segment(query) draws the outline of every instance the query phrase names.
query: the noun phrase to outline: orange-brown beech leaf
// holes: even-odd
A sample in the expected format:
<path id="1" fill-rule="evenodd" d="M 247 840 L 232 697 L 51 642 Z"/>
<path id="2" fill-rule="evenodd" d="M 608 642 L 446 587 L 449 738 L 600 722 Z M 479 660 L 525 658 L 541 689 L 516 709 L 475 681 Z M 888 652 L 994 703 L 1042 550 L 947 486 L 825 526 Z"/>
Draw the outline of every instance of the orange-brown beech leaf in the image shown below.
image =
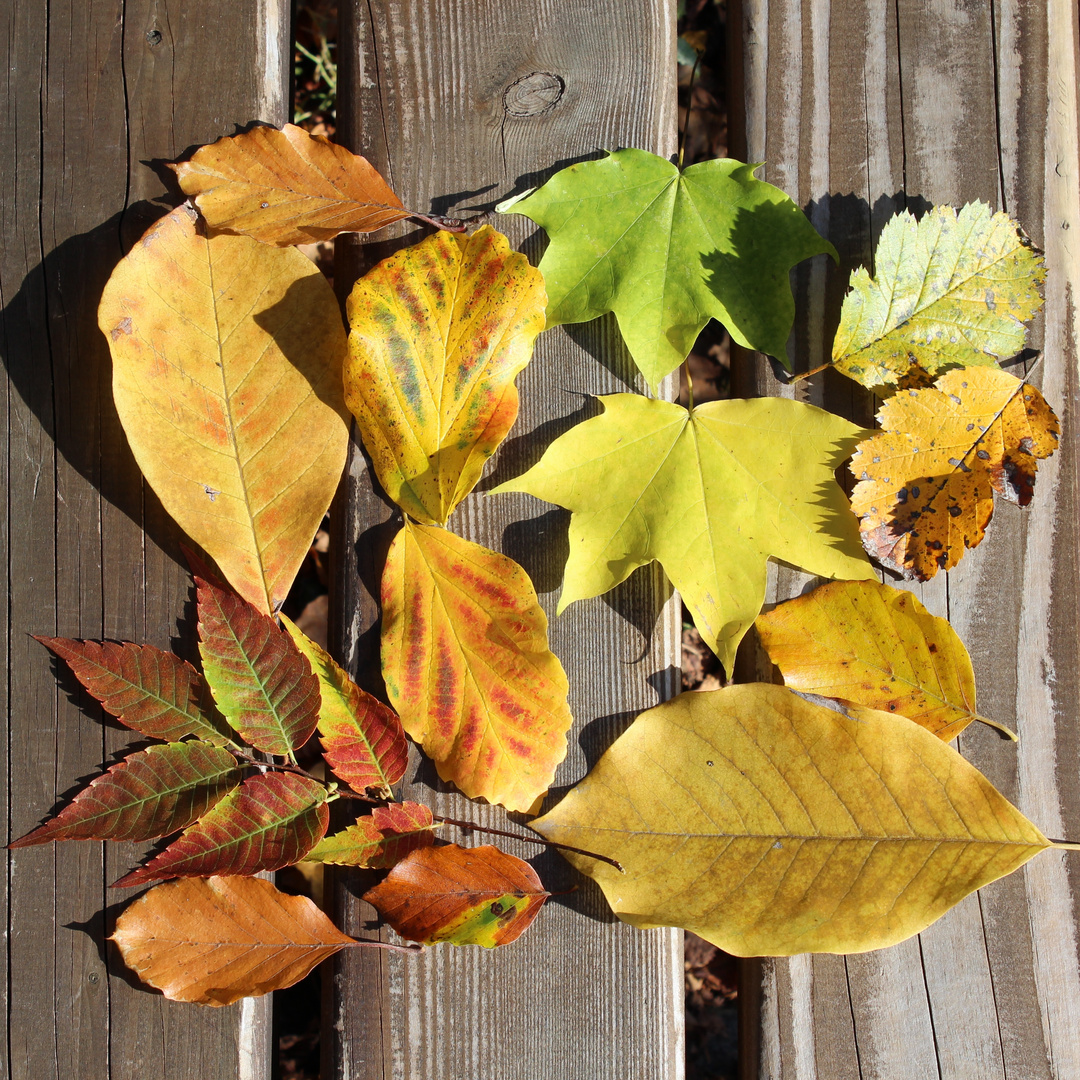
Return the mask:
<path id="1" fill-rule="evenodd" d="M 938 379 L 934 387 L 900 392 L 885 402 L 877 416 L 883 430 L 858 446 L 849 468 L 859 482 L 852 493 L 852 510 L 858 515 L 864 548 L 882 564 L 909 578 L 926 580 L 956 564 L 966 548 L 979 545 L 992 514 L 994 491 L 1024 507 L 1031 499 L 1038 459 L 1050 456 L 1058 446 L 1058 420 L 1037 389 L 996 368 L 975 367 L 950 371 Z"/>
<path id="2" fill-rule="evenodd" d="M 184 879 L 157 886 L 131 903 L 120 916 L 110 940 L 116 944 L 125 963 L 145 982 L 173 1000 L 219 1006 L 293 985 L 323 960 L 355 941 L 340 932 L 309 898 L 281 893 L 270 882 L 255 878 L 210 877 L 206 879 Z"/>
<path id="3" fill-rule="evenodd" d="M 490 845 L 467 849 L 454 844 L 417 850 L 395 865 L 383 882 L 363 894 L 400 936 L 429 945 L 441 942 L 459 945 L 473 944 L 491 948 L 512 942 L 528 928 L 548 896 L 531 865 Z"/>
<path id="4" fill-rule="evenodd" d="M 153 646 L 127 643 L 81 641 L 63 638 L 36 637 L 36 639 L 65 661 L 81 684 L 108 712 L 130 728 L 142 734 L 165 741 L 176 741 L 191 733 L 203 741 L 219 745 L 228 742 L 230 737 L 202 676 L 188 663 Z"/>
<path id="5" fill-rule="evenodd" d="M 410 215 L 381 176 L 365 159 L 323 137 L 313 135 L 288 123 L 281 129 L 262 126 L 200 148 L 189 161 L 172 165 L 184 193 L 193 199 L 213 231 L 248 235 L 266 244 L 295 245 L 330 239 L 341 232 L 372 232 Z"/>
<path id="6" fill-rule="evenodd" d="M 196 577 L 200 646 L 204 672 L 220 711 L 249 744 L 269 754 L 289 755 L 309 738 L 316 726 L 320 705 L 320 684 L 306 657 L 300 653 L 289 634 L 239 595 Z"/>
<path id="7" fill-rule="evenodd" d="M 470 237 L 441 232 L 383 261 L 357 283 L 347 303 L 351 334 L 345 370 L 346 401 L 353 412 L 383 488 L 413 519 L 440 525 L 478 481 L 485 464 L 513 425 L 518 411 L 518 395 L 513 380 L 530 359 L 537 334 L 543 329 L 546 298 L 543 277 L 523 256 L 511 250 L 506 237 L 485 225 Z"/>
<path id="8" fill-rule="evenodd" d="M 52 841 L 85 839 L 141 841 L 159 837 L 189 826 L 241 783 L 242 775 L 235 758 L 223 748 L 196 741 L 154 746 L 128 757 L 91 782 L 56 817 L 8 846 L 15 848 Z"/>
<path id="9" fill-rule="evenodd" d="M 346 340 L 334 292 L 318 269 L 298 250 L 273 248 L 246 237 L 222 235 L 207 239 L 192 207 L 180 207 L 156 223 L 118 264 L 104 290 L 97 318 L 113 353 L 113 397 L 129 443 L 142 472 L 168 512 L 215 563 L 231 586 L 268 615 L 283 601 L 338 485 L 348 447 L 348 423 L 340 375 Z"/>
<path id="10" fill-rule="evenodd" d="M 411 801 L 377 808 L 342 831 L 324 838 L 305 857 L 305 861 L 381 869 L 392 867 L 412 851 L 433 845 L 435 824 L 432 813 L 426 806 Z"/>
<path id="11" fill-rule="evenodd" d="M 253 776 L 223 798 L 217 805 L 150 862 L 122 877 L 112 887 L 127 887 L 169 878 L 220 875 L 250 875 L 296 863 L 324 836 L 328 823 L 327 790 L 316 781 L 290 773 L 267 773 Z"/>
<path id="12" fill-rule="evenodd" d="M 440 777 L 454 783 L 469 797 L 481 797 L 512 810 L 527 811 L 549 786 L 567 750 L 566 735 L 573 720 L 567 703 L 568 683 L 561 664 L 548 647 L 547 622 L 526 572 L 515 561 L 458 537 L 444 529 L 407 522 L 390 547 L 382 581 L 382 666 L 388 694 L 409 733 L 435 762 Z"/>
<path id="13" fill-rule="evenodd" d="M 391 787 L 403 778 L 408 763 L 408 745 L 400 719 L 394 711 L 357 686 L 325 650 L 309 638 L 287 617 L 281 615 L 281 620 L 300 652 L 308 659 L 319 682 L 322 703 L 318 720 L 318 730 L 325 757 L 335 775 L 360 793 L 370 788 L 387 797 L 391 795 Z"/>
<path id="14" fill-rule="evenodd" d="M 947 742 L 957 735 L 976 718 L 1013 736 L 1011 732 L 977 715 L 975 680 L 970 658 L 958 635 L 945 619 L 931 615 L 913 594 L 875 581 L 839 581 L 828 583 L 782 604 L 757 618 L 756 627 L 766 652 L 782 673 L 785 684 L 793 689 L 908 717 Z"/>

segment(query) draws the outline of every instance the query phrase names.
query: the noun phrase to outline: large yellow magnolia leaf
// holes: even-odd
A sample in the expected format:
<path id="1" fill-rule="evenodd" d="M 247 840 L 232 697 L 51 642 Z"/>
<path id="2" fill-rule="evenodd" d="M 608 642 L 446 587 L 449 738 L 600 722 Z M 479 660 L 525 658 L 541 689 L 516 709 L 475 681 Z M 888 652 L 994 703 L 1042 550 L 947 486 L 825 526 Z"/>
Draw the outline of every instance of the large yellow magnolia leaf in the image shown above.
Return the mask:
<path id="1" fill-rule="evenodd" d="M 468 797 L 481 797 L 512 810 L 527 811 L 547 789 L 567 749 L 566 738 L 572 719 L 567 702 L 568 682 L 558 658 L 549 650 L 546 619 L 526 572 L 511 559 L 460 538 L 441 528 L 406 523 L 388 553 L 382 584 L 382 666 L 388 694 L 406 730 L 434 761 L 441 777 L 456 784 Z"/>
<path id="2" fill-rule="evenodd" d="M 349 299 L 350 355 L 345 371 L 346 401 L 353 412 L 383 488 L 413 519 L 440 525 L 478 481 L 485 464 L 515 422 L 519 398 L 512 380 L 530 359 L 535 339 L 544 326 L 545 291 L 542 277 L 500 234 L 486 225 L 470 237 L 442 232 L 383 261 L 356 284 Z"/>
<path id="3" fill-rule="evenodd" d="M 907 717 L 948 742 L 976 719 L 1013 734 L 977 714 L 975 682 L 970 658 L 958 635 L 945 619 L 931 615 L 913 594 L 875 581 L 837 581 L 822 585 L 759 616 L 755 624 L 762 643 L 772 662 L 780 669 L 787 687 Z"/>
<path id="4" fill-rule="evenodd" d="M 877 416 L 883 430 L 859 445 L 849 468 L 859 481 L 852 494 L 852 508 L 859 517 L 864 548 L 880 562 L 909 578 L 927 579 L 957 563 L 965 550 L 979 545 L 992 515 L 994 492 L 1025 507 L 1031 500 L 1038 459 L 1050 456 L 1057 447 L 1059 427 L 1056 416 L 1037 389 L 996 368 L 967 368 L 945 373 L 933 387 L 902 392 L 887 400 Z"/>
<path id="5" fill-rule="evenodd" d="M 345 337 L 333 291 L 319 271 L 300 252 L 263 245 L 245 236 L 201 236 L 193 210 L 181 206 L 153 226 L 116 268 L 104 291 L 98 320 L 111 345 L 115 404 L 135 458 L 161 502 L 185 532 L 212 557 L 236 592 L 267 614 L 282 602 L 336 489 L 345 461 L 349 434 L 340 382 Z"/>
<path id="6" fill-rule="evenodd" d="M 810 701 L 783 687 L 750 683 L 712 692 L 684 694 L 641 715 L 562 802 L 532 825 L 544 838 L 613 857 L 626 871 L 580 855 L 566 855 L 576 867 L 596 880 L 619 918 L 641 927 L 681 925 L 735 955 L 789 955 L 802 952 L 858 952 L 888 946 L 919 932 L 972 891 L 1012 871 L 1052 844 L 971 765 L 927 730 L 901 717 L 860 709 L 856 719 Z"/>
<path id="7" fill-rule="evenodd" d="M 359 156 L 321 136 L 316 136 L 288 123 L 280 130 L 264 125 L 200 148 L 189 161 L 172 166 L 186 195 L 191 196 L 213 231 L 249 235 L 267 244 L 298 245 L 331 238 L 342 231 L 371 232 L 411 215 L 372 165 Z"/>
<path id="8" fill-rule="evenodd" d="M 892 386 L 914 373 L 935 374 L 947 367 L 989 365 L 1020 352 L 1026 339 L 1023 321 L 1030 319 L 1043 303 L 1037 290 L 1045 275 L 1040 256 L 1010 217 L 977 202 L 956 211 L 950 206 L 936 206 L 919 222 L 905 210 L 886 223 L 875 251 L 875 278 L 862 268 L 853 272 L 833 345 L 832 360 L 837 369 L 867 387 Z"/>

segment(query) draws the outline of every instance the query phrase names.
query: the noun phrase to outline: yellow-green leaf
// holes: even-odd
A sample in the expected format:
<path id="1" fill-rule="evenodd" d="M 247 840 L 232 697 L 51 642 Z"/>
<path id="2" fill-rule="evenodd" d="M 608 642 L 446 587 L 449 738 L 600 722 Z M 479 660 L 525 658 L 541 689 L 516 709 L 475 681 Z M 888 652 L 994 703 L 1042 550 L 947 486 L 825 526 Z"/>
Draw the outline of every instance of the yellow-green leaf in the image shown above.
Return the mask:
<path id="1" fill-rule="evenodd" d="M 970 892 L 1018 868 L 1035 854 L 1053 845 L 969 763 L 925 729 L 903 718 L 861 708 L 856 719 L 805 699 L 784 687 L 750 684 L 712 692 L 684 694 L 639 716 L 576 788 L 533 827 L 548 839 L 618 859 L 625 873 L 599 861 L 570 853 L 569 861 L 597 881 L 617 915 L 636 926 L 674 925 L 689 929 L 734 955 L 789 955 L 802 952 L 857 952 L 889 946 L 922 930 Z"/>
<path id="2" fill-rule="evenodd" d="M 356 284 L 349 299 L 350 353 L 345 372 L 346 397 L 384 490 L 414 519 L 440 525 L 478 481 L 485 464 L 512 426 L 518 411 L 518 393 L 512 381 L 530 358 L 535 338 L 544 325 L 545 292 L 542 276 L 497 232 L 485 225 L 470 237 L 442 232 L 383 261 Z"/>
<path id="3" fill-rule="evenodd" d="M 950 206 L 936 206 L 919 222 L 905 210 L 886 223 L 875 251 L 875 278 L 864 267 L 853 272 L 832 351 L 833 364 L 843 373 L 867 387 L 892 386 L 919 370 L 932 375 L 949 366 L 994 366 L 997 360 L 1015 355 L 1024 347 L 1026 321 L 1042 307 L 1038 289 L 1045 276 L 1041 258 L 1016 223 L 1003 213 L 992 213 L 987 205 L 977 202 L 956 211 Z"/>
<path id="4" fill-rule="evenodd" d="M 604 413 L 577 426 L 553 442 L 537 466 L 495 490 L 524 491 L 572 510 L 570 549 L 560 606 L 607 592 L 641 565 L 658 560 L 692 612 L 697 628 L 730 673 L 737 645 L 761 609 L 766 587 L 766 561 L 771 556 L 826 577 L 867 578 L 874 573 L 859 548 L 854 519 L 832 473 L 852 451 L 860 430 L 847 421 L 809 405 L 780 398 L 719 401 L 697 406 L 692 412 L 668 402 L 625 394 L 602 397 Z"/>
<path id="5" fill-rule="evenodd" d="M 111 343 L 115 404 L 135 458 L 161 502 L 185 532 L 212 557 L 235 590 L 267 615 L 283 601 L 333 495 L 344 465 L 349 435 L 340 381 L 345 338 L 333 290 L 309 260 L 296 250 L 273 248 L 243 236 L 202 236 L 193 210 L 181 206 L 153 226 L 117 266 L 104 291 L 98 322 Z"/>

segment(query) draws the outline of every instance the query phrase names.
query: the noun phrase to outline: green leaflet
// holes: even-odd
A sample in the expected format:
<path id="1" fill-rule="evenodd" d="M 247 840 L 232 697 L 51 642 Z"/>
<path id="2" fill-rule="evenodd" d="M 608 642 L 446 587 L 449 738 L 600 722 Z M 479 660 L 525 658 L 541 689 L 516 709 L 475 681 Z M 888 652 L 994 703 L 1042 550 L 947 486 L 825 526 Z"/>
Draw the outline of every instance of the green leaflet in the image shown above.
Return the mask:
<path id="1" fill-rule="evenodd" d="M 540 264 L 548 290 L 547 326 L 584 322 L 613 310 L 632 357 L 653 388 L 685 359 L 704 325 L 715 316 L 741 345 L 777 356 L 787 367 L 786 343 L 795 315 L 788 270 L 803 259 L 825 252 L 837 257 L 832 245 L 819 236 L 799 208 L 782 191 L 752 176 L 757 166 L 726 159 L 703 162 L 681 171 L 667 160 L 641 150 L 627 149 L 564 169 L 536 192 L 500 205 L 499 210 L 524 214 L 548 231 L 551 243 Z"/>

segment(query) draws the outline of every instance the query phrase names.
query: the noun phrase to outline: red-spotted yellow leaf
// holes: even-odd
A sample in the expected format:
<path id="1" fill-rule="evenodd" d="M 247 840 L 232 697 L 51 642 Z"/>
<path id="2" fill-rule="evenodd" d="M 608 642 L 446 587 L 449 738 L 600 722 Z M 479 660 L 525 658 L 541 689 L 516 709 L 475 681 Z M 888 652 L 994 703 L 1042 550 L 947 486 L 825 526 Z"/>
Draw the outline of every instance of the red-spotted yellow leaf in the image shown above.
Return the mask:
<path id="1" fill-rule="evenodd" d="M 535 338 L 544 325 L 544 280 L 522 255 L 512 251 L 505 237 L 485 225 L 470 237 L 442 232 L 383 261 L 356 284 L 348 302 L 350 356 L 345 369 L 346 397 L 384 490 L 415 520 L 440 525 L 478 481 L 485 463 L 511 428 L 518 412 L 518 393 L 512 381 L 531 356 Z"/>
<path id="2" fill-rule="evenodd" d="M 289 634 L 242 597 L 197 577 L 200 651 L 204 672 L 220 711 L 248 743 L 270 754 L 289 755 L 309 738 L 316 726 L 320 705 L 319 683 L 307 658 L 300 653 Z"/>
<path id="3" fill-rule="evenodd" d="M 977 202 L 956 211 L 950 206 L 936 206 L 918 222 L 906 209 L 886 223 L 875 251 L 875 278 L 862 268 L 853 271 L 832 350 L 832 363 L 843 373 L 867 387 L 893 386 L 921 372 L 933 375 L 949 367 L 990 365 L 1021 352 L 1025 339 L 1024 325 L 1043 305 L 1037 289 L 1045 276 L 1041 258 L 1016 223 L 1003 213 L 993 213 L 987 205 Z"/>
<path id="4" fill-rule="evenodd" d="M 489 845 L 468 849 L 453 844 L 417 850 L 393 867 L 386 879 L 363 895 L 402 937 L 428 944 L 443 942 L 458 945 L 473 944 L 491 948 L 512 942 L 528 928 L 548 896 L 530 865 Z"/>
<path id="5" fill-rule="evenodd" d="M 436 825 L 431 810 L 419 803 L 406 802 L 377 808 L 342 831 L 324 838 L 305 856 L 305 861 L 383 869 L 393 866 L 411 852 L 433 844 Z"/>
<path id="6" fill-rule="evenodd" d="M 235 758 L 227 750 L 197 740 L 152 747 L 128 757 L 97 778 L 54 818 L 8 846 L 19 847 L 59 840 L 87 839 L 141 841 L 159 837 L 189 826 L 240 784 L 242 777 Z"/>
<path id="7" fill-rule="evenodd" d="M 299 650 L 308 660 L 319 682 L 321 702 L 318 720 L 318 730 L 325 757 L 335 775 L 359 792 L 369 788 L 389 797 L 391 787 L 403 778 L 408 763 L 408 746 L 400 720 L 392 710 L 356 685 L 330 655 L 286 617 L 280 619 Z"/>
<path id="8" fill-rule="evenodd" d="M 926 580 L 956 564 L 966 549 L 979 545 L 992 515 L 994 492 L 1024 507 L 1031 501 L 1038 459 L 1049 457 L 1058 446 L 1059 423 L 1038 389 L 996 368 L 966 368 L 945 373 L 933 387 L 900 392 L 885 402 L 877 416 L 883 430 L 860 444 L 849 468 L 858 481 L 852 496 L 852 508 L 859 517 L 864 547 L 879 562 L 906 577 Z"/>
<path id="9" fill-rule="evenodd" d="M 324 836 L 328 822 L 325 787 L 314 780 L 290 773 L 266 773 L 251 777 L 231 792 L 160 854 L 114 883 L 113 887 L 127 887 L 175 877 L 222 875 L 249 875 L 297 863 Z"/>
<path id="10" fill-rule="evenodd" d="M 205 879 L 184 879 L 157 886 L 131 903 L 120 916 L 110 940 L 116 944 L 125 963 L 144 981 L 172 1000 L 219 1006 L 293 985 L 322 961 L 342 948 L 359 943 L 341 933 L 309 898 L 281 893 L 270 882 L 255 878 L 212 877 Z"/>
<path id="11" fill-rule="evenodd" d="M 793 689 L 905 716 L 948 742 L 975 719 L 1013 734 L 977 714 L 974 673 L 966 648 L 947 620 L 931 615 L 912 594 L 875 581 L 839 581 L 825 584 L 758 617 L 755 625 L 766 652 L 783 675 L 785 684 Z"/>
<path id="12" fill-rule="evenodd" d="M 855 717 L 807 700 L 785 687 L 753 684 L 682 695 L 640 715 L 583 780 L 549 813 L 531 824 L 545 838 L 615 858 L 626 873 L 597 860 L 567 852 L 568 861 L 597 881 L 618 917 L 637 926 L 681 925 L 735 955 L 788 955 L 805 952 L 858 952 L 885 947 L 919 932 L 972 891 L 1018 868 L 1052 843 L 949 745 L 906 718 L 862 708 Z"/>
<path id="13" fill-rule="evenodd" d="M 192 198 L 213 231 L 244 234 L 268 244 L 295 245 L 330 239 L 342 231 L 369 233 L 410 215 L 377 171 L 363 158 L 321 136 L 312 135 L 288 123 L 280 130 L 264 125 L 200 148 L 189 161 L 172 166 L 186 195 Z"/>
<path id="14" fill-rule="evenodd" d="M 622 149 L 601 160 L 578 163 L 556 174 L 541 189 L 500 205 L 499 211 L 524 214 L 548 231 L 550 243 L 540 265 L 550 292 L 548 325 L 588 321 L 612 310 L 635 362 L 653 388 L 684 360 L 710 317 L 720 320 L 739 344 L 774 355 L 787 365 L 786 344 L 795 315 L 788 271 L 800 261 L 817 254 L 836 253 L 830 243 L 819 236 L 800 209 L 783 191 L 753 177 L 755 166 L 728 159 L 706 161 L 682 170 L 664 158 L 636 149 Z"/>
<path id="15" fill-rule="evenodd" d="M 440 777 L 456 784 L 465 794 L 526 812 L 547 789 L 566 750 L 566 735 L 573 720 L 567 703 L 568 683 L 561 664 L 548 647 L 546 619 L 526 572 L 512 560 L 458 537 L 444 529 L 407 522 L 390 547 L 382 581 L 382 666 L 388 694 L 409 733 L 435 762 Z"/>
<path id="16" fill-rule="evenodd" d="M 715 401 L 688 410 L 671 403 L 629 394 L 601 397 L 604 414 L 581 423 L 554 441 L 533 469 L 495 490 L 524 491 L 571 510 L 570 547 L 559 611 L 574 601 L 602 594 L 622 582 L 638 567 L 657 559 L 682 596 L 701 634 L 730 673 L 737 644 L 760 611 L 766 590 L 766 561 L 771 556 L 821 576 L 862 579 L 874 575 L 860 548 L 847 500 L 832 475 L 854 447 L 860 428 L 810 405 L 779 398 Z"/>
<path id="17" fill-rule="evenodd" d="M 220 745 L 229 741 L 227 727 L 215 706 L 205 681 L 193 667 L 178 657 L 149 645 L 125 643 L 78 641 L 73 639 L 37 637 L 40 642 L 65 661 L 79 681 L 104 709 L 128 727 L 145 735 L 167 741 L 176 741 L 191 733 L 203 741 Z"/>
<path id="18" fill-rule="evenodd" d="M 206 239 L 189 207 L 180 207 L 153 226 L 117 266 L 105 288 L 98 315 L 113 356 L 113 397 L 131 449 L 149 483 L 177 524 L 215 561 L 229 584 L 268 615 L 283 601 L 340 480 L 348 444 L 348 426 L 341 385 L 341 363 L 347 345 L 334 292 L 315 266 L 298 251 L 267 246 L 246 237 L 222 235 Z"/>

